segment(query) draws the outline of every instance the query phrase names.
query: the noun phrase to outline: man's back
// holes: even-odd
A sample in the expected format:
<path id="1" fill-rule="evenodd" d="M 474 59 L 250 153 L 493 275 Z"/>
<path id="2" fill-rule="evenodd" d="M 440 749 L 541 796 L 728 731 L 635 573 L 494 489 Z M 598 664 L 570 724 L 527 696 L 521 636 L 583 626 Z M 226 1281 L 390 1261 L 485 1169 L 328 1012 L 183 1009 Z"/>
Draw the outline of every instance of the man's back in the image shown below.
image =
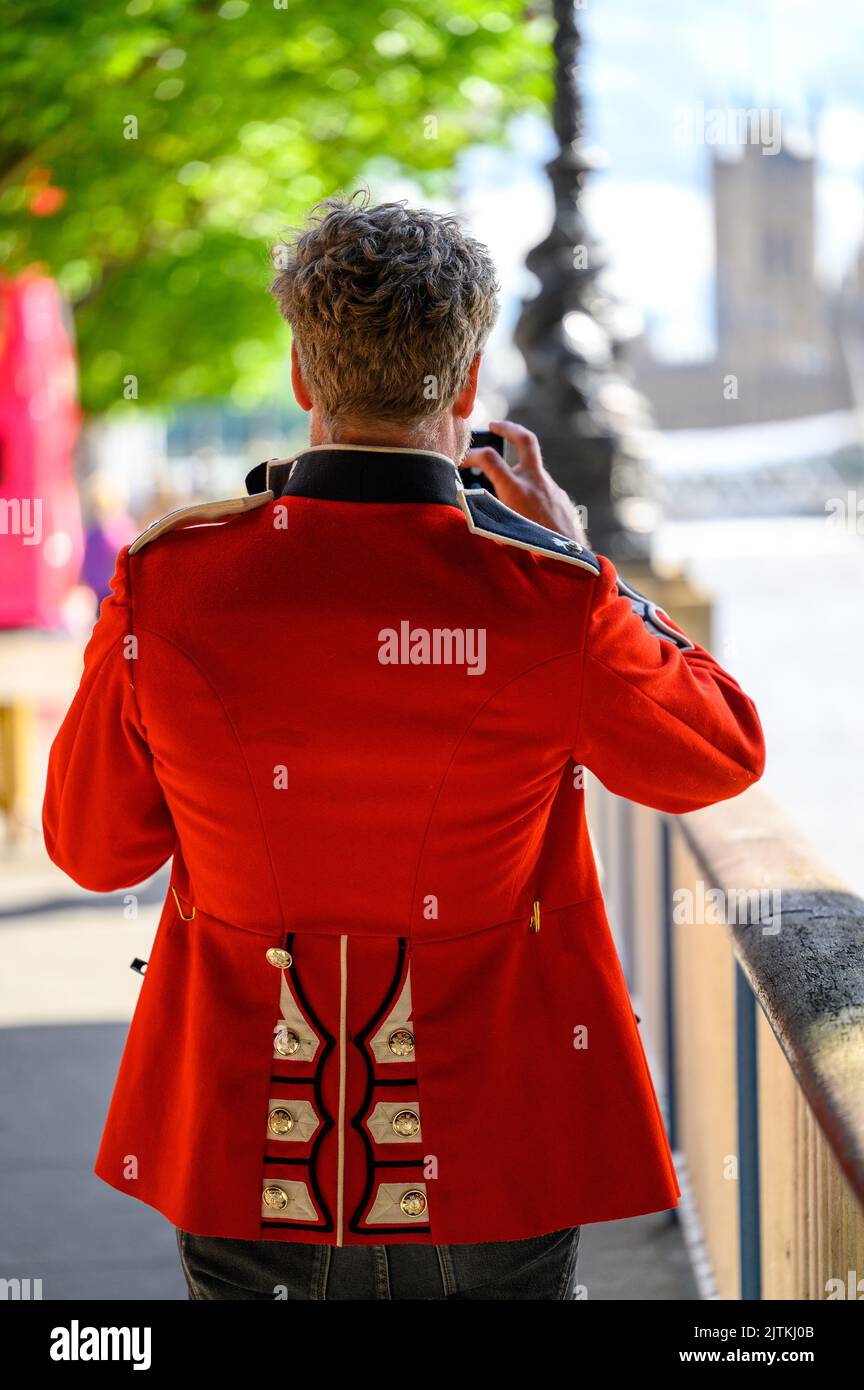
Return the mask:
<path id="1" fill-rule="evenodd" d="M 297 929 L 439 936 L 462 935 L 529 911 L 545 821 L 562 778 L 572 783 L 582 641 L 597 572 L 472 536 L 456 500 L 410 503 L 322 499 L 326 481 L 318 478 L 315 497 L 290 495 L 223 524 L 174 530 L 130 559 L 130 588 L 138 657 L 133 671 L 138 706 L 199 905 L 240 926 L 276 931 L 284 921 Z M 582 897 L 597 891 L 589 876 Z"/>
<path id="2" fill-rule="evenodd" d="M 301 455 L 283 488 L 233 505 L 219 524 L 162 526 L 120 556 L 114 597 L 104 605 L 78 698 L 54 747 L 45 816 L 47 842 L 56 860 L 88 887 L 123 887 L 154 871 L 173 853 L 172 883 L 108 1118 L 96 1172 L 155 1205 L 182 1229 L 204 1235 L 364 1244 L 406 1238 L 443 1244 L 514 1238 L 674 1206 L 679 1191 L 631 1006 L 604 912 L 584 818 L 582 761 L 614 790 L 676 810 L 734 794 L 758 775 L 763 750 L 756 712 L 730 676 L 620 582 L 609 562 L 508 512 L 486 494 L 463 494 L 452 462 L 432 453 L 323 448 Z M 133 1186 L 125 1173 L 129 1153 L 138 1156 Z"/>

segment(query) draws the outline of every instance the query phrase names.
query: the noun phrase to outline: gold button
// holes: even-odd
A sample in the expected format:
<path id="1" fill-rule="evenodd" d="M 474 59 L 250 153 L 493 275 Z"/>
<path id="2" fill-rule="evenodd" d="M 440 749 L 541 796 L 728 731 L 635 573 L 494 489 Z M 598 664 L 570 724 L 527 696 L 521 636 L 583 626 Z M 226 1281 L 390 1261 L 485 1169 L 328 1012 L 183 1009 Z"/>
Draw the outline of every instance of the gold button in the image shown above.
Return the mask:
<path id="1" fill-rule="evenodd" d="M 404 1110 L 397 1113 L 392 1120 L 392 1127 L 395 1133 L 401 1136 L 409 1137 L 414 1135 L 419 1131 L 420 1125 L 419 1115 L 411 1110 Z"/>
<path id="2" fill-rule="evenodd" d="M 288 1203 L 288 1197 L 283 1188 L 276 1186 L 269 1186 L 264 1188 L 263 1193 L 263 1199 L 264 1203 L 269 1209 L 277 1211 L 284 1210 Z"/>
<path id="3" fill-rule="evenodd" d="M 420 1216 L 425 1212 L 427 1204 L 426 1198 L 423 1192 L 418 1190 L 409 1190 L 403 1194 L 400 1200 L 400 1208 L 405 1215 L 412 1217 Z"/>
<path id="4" fill-rule="evenodd" d="M 292 962 L 292 956 L 288 951 L 282 948 L 274 947 L 270 947 L 266 953 L 267 962 L 276 967 L 283 968 L 291 967 Z"/>
<path id="5" fill-rule="evenodd" d="M 270 1111 L 268 1118 L 268 1127 L 272 1133 L 279 1135 L 283 1135 L 289 1132 L 293 1129 L 295 1122 L 294 1118 L 290 1111 L 281 1108 L 277 1108 Z"/>
<path id="6" fill-rule="evenodd" d="M 294 1031 L 287 1029 L 281 1029 L 276 1033 L 275 1049 L 281 1056 L 289 1056 L 294 1054 L 300 1049 L 300 1040 L 298 1036 Z"/>
<path id="7" fill-rule="evenodd" d="M 392 1053 L 398 1056 L 406 1056 L 414 1051 L 415 1043 L 415 1038 L 409 1030 L 403 1028 L 396 1030 L 389 1035 L 388 1045 Z"/>

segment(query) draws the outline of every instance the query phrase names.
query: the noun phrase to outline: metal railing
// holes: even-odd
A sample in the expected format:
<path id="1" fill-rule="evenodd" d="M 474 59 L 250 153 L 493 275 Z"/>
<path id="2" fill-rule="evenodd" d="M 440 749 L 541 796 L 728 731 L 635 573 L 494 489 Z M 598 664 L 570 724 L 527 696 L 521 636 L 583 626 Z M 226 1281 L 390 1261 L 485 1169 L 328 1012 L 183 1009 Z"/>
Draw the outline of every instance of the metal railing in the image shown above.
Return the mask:
<path id="1" fill-rule="evenodd" d="M 704 1296 L 727 1299 L 864 1298 L 864 903 L 813 858 L 806 844 L 759 788 L 733 800 L 687 816 L 666 816 L 615 798 L 592 780 L 589 789 L 589 822 L 603 873 L 604 893 L 665 1115 L 684 1194 L 680 1213 Z"/>

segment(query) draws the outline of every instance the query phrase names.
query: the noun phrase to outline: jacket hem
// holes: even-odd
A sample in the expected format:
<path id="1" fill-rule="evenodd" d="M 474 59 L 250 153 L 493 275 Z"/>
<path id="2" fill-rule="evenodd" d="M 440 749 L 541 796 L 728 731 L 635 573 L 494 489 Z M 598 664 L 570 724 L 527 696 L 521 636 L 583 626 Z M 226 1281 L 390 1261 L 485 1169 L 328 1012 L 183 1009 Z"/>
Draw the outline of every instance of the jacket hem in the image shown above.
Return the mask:
<path id="1" fill-rule="evenodd" d="M 425 1236 L 407 1231 L 398 1235 L 372 1231 L 360 1234 L 346 1229 L 342 1243 L 346 1247 L 351 1245 L 432 1244 L 441 1246 L 480 1244 L 530 1239 L 573 1227 L 635 1218 L 675 1210 L 679 1205 L 681 1193 L 679 1188 L 676 1195 L 669 1193 L 640 1201 L 605 1204 L 598 1208 L 587 1207 L 566 1210 L 508 1230 L 469 1227 L 433 1232 Z M 336 1245 L 336 1232 L 285 1228 L 264 1233 L 254 1222 L 249 1229 L 228 1229 L 219 1221 L 217 1230 L 209 1221 L 204 1230 L 200 1221 L 182 1216 L 182 1211 L 154 1196 L 135 1192 L 108 1177 L 95 1166 L 93 1172 L 100 1180 L 125 1196 L 130 1197 L 157 1211 L 177 1229 L 195 1236 L 238 1240 Z"/>

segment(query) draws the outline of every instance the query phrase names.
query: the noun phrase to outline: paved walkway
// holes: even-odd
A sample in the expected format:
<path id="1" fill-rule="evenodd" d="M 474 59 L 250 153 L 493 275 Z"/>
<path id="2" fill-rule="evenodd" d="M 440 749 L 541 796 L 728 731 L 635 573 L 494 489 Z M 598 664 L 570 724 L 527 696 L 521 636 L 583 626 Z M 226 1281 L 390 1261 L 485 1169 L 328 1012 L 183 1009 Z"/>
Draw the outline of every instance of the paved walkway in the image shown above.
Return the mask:
<path id="1" fill-rule="evenodd" d="M 92 1166 L 140 979 L 128 966 L 135 956 L 148 957 L 166 880 L 157 879 L 130 904 L 125 894 L 91 895 L 77 889 L 33 846 L 4 859 L 0 904 L 0 1277 L 40 1278 L 45 1300 L 169 1300 L 186 1298 L 171 1224 L 151 1209 L 112 1190 L 93 1175 Z M 697 1297 L 678 1226 L 667 1215 L 586 1227 L 581 1242 L 580 1279 L 592 1300 L 672 1300 Z"/>

